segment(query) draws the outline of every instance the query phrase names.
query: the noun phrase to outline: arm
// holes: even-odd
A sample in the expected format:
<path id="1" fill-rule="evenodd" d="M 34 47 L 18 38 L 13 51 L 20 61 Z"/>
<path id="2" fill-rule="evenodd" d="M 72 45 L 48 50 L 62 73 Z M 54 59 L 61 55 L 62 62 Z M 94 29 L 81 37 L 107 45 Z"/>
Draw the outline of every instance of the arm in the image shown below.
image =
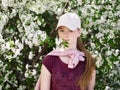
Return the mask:
<path id="1" fill-rule="evenodd" d="M 40 90 L 50 90 L 50 86 L 51 78 L 51 74 L 50 73 L 44 65 L 42 65 L 41 70 L 41 83 L 40 87 L 41 85 Z"/>
<path id="2" fill-rule="evenodd" d="M 88 84 L 87 90 L 94 90 L 95 83 L 96 75 L 96 70 L 93 70 L 92 75 L 92 77 L 89 83 Z"/>

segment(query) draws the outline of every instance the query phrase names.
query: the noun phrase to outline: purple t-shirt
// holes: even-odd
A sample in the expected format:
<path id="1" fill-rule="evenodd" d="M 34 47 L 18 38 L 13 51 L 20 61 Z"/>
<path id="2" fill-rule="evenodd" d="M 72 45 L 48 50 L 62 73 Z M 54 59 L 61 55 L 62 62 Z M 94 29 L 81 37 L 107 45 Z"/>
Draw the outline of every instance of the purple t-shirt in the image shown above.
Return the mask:
<path id="1" fill-rule="evenodd" d="M 83 74 L 85 67 L 85 60 L 84 62 L 80 61 L 78 65 L 73 69 L 68 68 L 68 65 L 61 61 L 59 57 L 57 56 L 46 56 L 43 61 L 43 63 L 48 70 L 51 74 L 52 75 L 51 80 L 51 89 L 49 90 L 80 90 L 79 86 L 77 86 L 77 81 L 82 74 Z"/>

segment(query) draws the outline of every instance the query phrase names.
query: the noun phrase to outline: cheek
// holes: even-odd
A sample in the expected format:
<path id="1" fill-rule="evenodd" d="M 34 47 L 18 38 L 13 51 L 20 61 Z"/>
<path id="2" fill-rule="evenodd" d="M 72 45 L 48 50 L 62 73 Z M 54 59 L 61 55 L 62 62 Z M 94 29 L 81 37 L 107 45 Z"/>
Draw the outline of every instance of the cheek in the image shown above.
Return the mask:
<path id="1" fill-rule="evenodd" d="M 75 34 L 71 35 L 73 37 L 71 37 L 73 41 L 77 42 L 76 41 L 79 36 L 77 35 L 79 34 Z"/>
<path id="2" fill-rule="evenodd" d="M 78 34 L 76 33 L 72 33 L 71 32 L 70 37 L 75 38 L 79 37 L 78 36 Z"/>
<path id="3" fill-rule="evenodd" d="M 59 38 L 63 38 L 63 35 L 59 33 L 58 34 Z"/>
<path id="4" fill-rule="evenodd" d="M 71 33 L 70 38 L 72 42 L 76 41 L 78 36 L 76 34 L 72 34 Z"/>

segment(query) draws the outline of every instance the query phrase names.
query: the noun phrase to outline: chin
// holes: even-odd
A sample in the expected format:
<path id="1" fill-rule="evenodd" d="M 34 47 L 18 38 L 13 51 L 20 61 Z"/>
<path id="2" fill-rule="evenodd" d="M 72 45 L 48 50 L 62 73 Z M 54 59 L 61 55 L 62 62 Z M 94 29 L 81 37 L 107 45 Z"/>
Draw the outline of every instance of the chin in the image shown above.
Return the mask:
<path id="1" fill-rule="evenodd" d="M 63 48 L 66 50 L 70 50 L 74 48 L 68 47 Z"/>

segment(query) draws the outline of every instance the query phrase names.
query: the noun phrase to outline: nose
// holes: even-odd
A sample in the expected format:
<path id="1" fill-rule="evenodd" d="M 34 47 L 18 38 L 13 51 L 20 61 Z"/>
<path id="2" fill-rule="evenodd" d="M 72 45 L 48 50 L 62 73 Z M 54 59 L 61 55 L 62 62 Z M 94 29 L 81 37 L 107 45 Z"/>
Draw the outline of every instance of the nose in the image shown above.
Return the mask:
<path id="1" fill-rule="evenodd" d="M 68 32 L 65 32 L 64 35 L 65 39 L 66 38 L 69 36 Z"/>

